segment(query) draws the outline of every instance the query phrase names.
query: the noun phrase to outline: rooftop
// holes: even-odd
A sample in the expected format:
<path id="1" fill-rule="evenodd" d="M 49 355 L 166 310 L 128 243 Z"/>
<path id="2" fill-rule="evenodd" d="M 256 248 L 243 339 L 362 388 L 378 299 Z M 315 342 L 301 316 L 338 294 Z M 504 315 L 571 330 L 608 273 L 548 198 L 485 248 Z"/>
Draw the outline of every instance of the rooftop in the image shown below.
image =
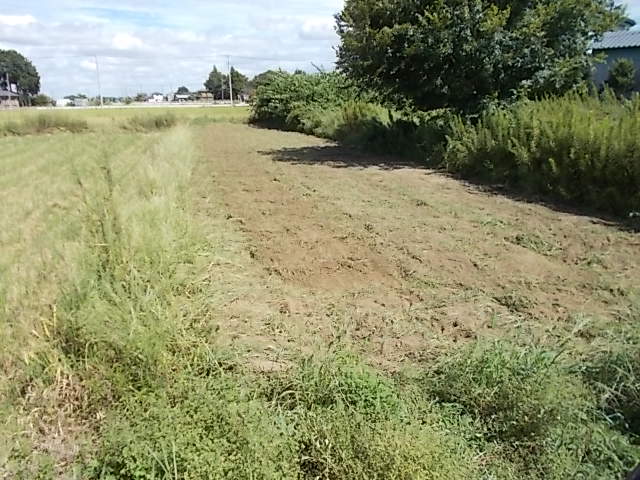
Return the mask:
<path id="1" fill-rule="evenodd" d="M 602 50 L 624 48 L 640 47 L 640 31 L 617 31 L 613 32 L 604 33 L 603 38 L 599 41 L 593 42 L 591 46 L 592 50 Z"/>

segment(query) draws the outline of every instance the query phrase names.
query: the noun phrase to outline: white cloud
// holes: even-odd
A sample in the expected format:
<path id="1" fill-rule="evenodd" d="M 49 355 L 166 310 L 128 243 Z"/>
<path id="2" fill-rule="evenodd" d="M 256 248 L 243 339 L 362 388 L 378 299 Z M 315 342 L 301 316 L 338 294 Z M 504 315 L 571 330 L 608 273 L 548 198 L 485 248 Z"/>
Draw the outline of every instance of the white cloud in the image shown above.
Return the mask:
<path id="1" fill-rule="evenodd" d="M 2 7 L 0 19 L 0 44 L 5 48 L 16 49 L 32 60 L 41 75 L 43 92 L 57 97 L 80 92 L 95 96 L 97 91 L 94 54 L 99 60 L 103 94 L 119 96 L 144 91 L 161 91 L 183 85 L 193 89 L 200 89 L 213 65 L 226 70 L 226 54 L 231 55 L 232 66 L 249 76 L 274 68 L 312 70 L 311 61 L 331 69 L 335 60 L 335 51 L 331 48 L 339 42 L 333 28 L 333 15 L 342 7 L 342 0 L 287 0 L 253 0 L 249 1 L 227 0 L 186 0 L 178 3 L 165 0 L 112 0 L 106 5 L 96 0 L 22 0 Z"/>
<path id="2" fill-rule="evenodd" d="M 95 61 L 86 60 L 82 60 L 80 63 L 80 67 L 84 69 L 92 72 L 96 71 L 96 66 Z"/>
<path id="3" fill-rule="evenodd" d="M 36 18 L 31 15 L 0 15 L 0 25 L 12 26 L 20 26 L 29 25 L 36 22 Z"/>
<path id="4" fill-rule="evenodd" d="M 112 43 L 113 47 L 119 50 L 130 50 L 144 47 L 144 42 L 139 38 L 133 35 L 126 33 L 118 33 L 113 36 Z"/>
<path id="5" fill-rule="evenodd" d="M 335 32 L 334 28 L 335 24 L 335 20 L 330 17 L 315 17 L 313 18 L 309 18 L 304 21 L 301 28 L 301 37 L 308 39 L 328 39 L 335 38 Z"/>

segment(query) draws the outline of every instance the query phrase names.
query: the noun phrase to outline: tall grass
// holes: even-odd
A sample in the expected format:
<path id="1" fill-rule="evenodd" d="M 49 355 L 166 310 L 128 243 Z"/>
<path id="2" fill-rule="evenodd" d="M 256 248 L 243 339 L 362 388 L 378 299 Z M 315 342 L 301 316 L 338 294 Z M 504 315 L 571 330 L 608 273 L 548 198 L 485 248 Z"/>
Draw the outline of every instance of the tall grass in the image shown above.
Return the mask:
<path id="1" fill-rule="evenodd" d="M 88 129 L 88 123 L 84 120 L 68 115 L 57 113 L 40 113 L 33 116 L 26 116 L 16 120 L 10 118 L 0 123 L 0 136 L 5 135 L 24 135 L 48 133 L 59 131 L 64 131 L 77 133 Z"/>
<path id="2" fill-rule="evenodd" d="M 130 118 L 123 124 L 123 128 L 138 131 L 151 131 L 165 129 L 175 126 L 178 122 L 177 116 L 171 112 L 162 112 L 164 113 L 155 114 L 137 115 Z"/>
<path id="3" fill-rule="evenodd" d="M 573 94 L 562 98 L 553 98 L 532 102 L 524 102 L 507 109 L 489 110 L 476 123 L 459 119 L 453 122 L 447 148 L 446 165 L 450 170 L 503 183 L 516 190 L 546 194 L 574 204 L 583 205 L 623 215 L 640 210 L 640 140 L 637 133 L 640 122 L 640 98 L 636 96 L 631 101 L 620 101 L 612 95 L 606 95 L 602 98 L 586 95 Z"/>

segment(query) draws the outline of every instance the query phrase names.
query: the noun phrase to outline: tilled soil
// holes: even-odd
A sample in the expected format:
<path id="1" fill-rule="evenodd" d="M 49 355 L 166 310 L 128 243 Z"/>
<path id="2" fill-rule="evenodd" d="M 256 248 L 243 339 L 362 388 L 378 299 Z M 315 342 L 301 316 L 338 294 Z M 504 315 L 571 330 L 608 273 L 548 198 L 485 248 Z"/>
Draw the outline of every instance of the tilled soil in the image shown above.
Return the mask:
<path id="1" fill-rule="evenodd" d="M 194 188 L 195 209 L 220 254 L 220 261 L 210 267 L 212 277 L 220 284 L 223 307 L 217 319 L 221 341 L 238 343 L 255 353 L 257 367 L 271 371 L 289 353 L 349 341 L 376 363 L 392 366 L 405 359 L 421 360 L 436 345 L 484 336 L 518 336 L 542 341 L 559 340 L 568 335 L 590 337 L 594 326 L 622 320 L 631 307 L 640 277 L 640 236 L 591 217 L 562 212 L 543 205 L 513 200 L 433 171 L 389 158 L 360 153 L 313 137 L 234 124 L 215 124 L 203 130 L 203 157 L 195 175 Z"/>

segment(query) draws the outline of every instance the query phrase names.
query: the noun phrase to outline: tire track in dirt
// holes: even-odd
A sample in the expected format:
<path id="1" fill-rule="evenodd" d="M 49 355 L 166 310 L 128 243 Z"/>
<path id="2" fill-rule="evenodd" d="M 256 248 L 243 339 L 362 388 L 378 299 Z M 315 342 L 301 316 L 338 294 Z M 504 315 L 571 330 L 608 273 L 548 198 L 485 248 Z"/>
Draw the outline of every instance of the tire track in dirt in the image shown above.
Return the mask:
<path id="1" fill-rule="evenodd" d="M 328 340 L 344 329 L 365 350 L 382 361 L 418 357 L 434 341 L 506 334 L 561 335 L 572 329 L 575 318 L 587 316 L 609 319 L 628 306 L 635 279 L 640 275 L 637 237 L 584 217 L 555 212 L 543 206 L 528 204 L 489 194 L 451 178 L 385 158 L 357 153 L 312 137 L 239 125 L 218 124 L 207 128 L 204 141 L 205 158 L 197 174 L 197 191 L 220 199 L 229 225 L 242 231 L 255 286 L 271 285 L 248 303 L 262 302 L 266 307 L 260 315 L 242 308 L 243 299 L 234 303 L 235 315 L 252 317 L 241 330 L 264 331 L 264 318 L 281 326 L 270 333 L 269 342 L 302 344 L 309 335 Z M 202 215 L 217 215 L 211 209 Z"/>

